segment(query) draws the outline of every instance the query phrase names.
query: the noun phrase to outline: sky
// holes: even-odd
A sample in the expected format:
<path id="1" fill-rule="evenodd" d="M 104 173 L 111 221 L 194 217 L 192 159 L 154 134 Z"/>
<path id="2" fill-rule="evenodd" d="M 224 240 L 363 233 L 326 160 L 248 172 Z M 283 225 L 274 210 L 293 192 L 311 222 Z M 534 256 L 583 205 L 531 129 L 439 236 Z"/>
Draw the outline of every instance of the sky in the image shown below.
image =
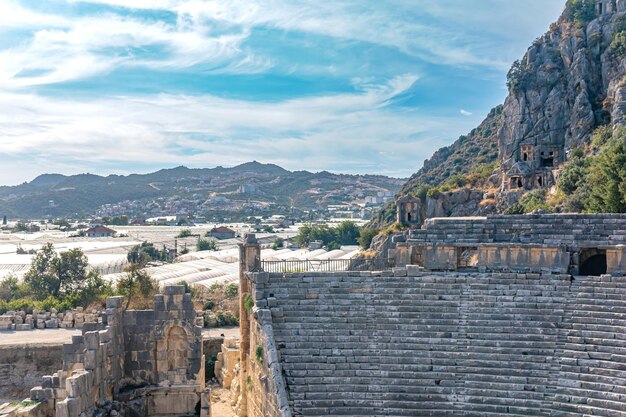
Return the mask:
<path id="1" fill-rule="evenodd" d="M 502 103 L 507 93 L 505 84 L 507 69 L 559 16 L 565 0 L 83 0 L 0 0 L 0 185 L 15 185 L 45 173 L 76 173 L 117 174 L 142 173 L 183 165 L 193 168 L 231 166 L 254 160 L 281 165 L 286 169 L 386 175 L 402 177 L 411 176 L 436 149 L 449 144 L 478 125 L 492 107 Z"/>

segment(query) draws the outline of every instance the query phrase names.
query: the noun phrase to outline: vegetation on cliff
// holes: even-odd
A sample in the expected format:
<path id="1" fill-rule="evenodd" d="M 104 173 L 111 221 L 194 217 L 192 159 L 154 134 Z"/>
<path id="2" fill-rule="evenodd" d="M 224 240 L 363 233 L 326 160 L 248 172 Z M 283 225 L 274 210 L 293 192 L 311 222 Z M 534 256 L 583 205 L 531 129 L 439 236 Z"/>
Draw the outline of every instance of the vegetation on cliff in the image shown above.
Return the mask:
<path id="1" fill-rule="evenodd" d="M 448 215 L 483 215 L 487 213 L 530 213 L 538 210 L 558 212 L 626 212 L 626 192 L 624 148 L 625 134 L 621 126 L 626 118 L 626 23 L 625 4 L 618 2 L 611 8 L 603 8 L 600 17 L 594 0 L 567 0 L 562 16 L 547 32 L 534 41 L 523 58 L 514 62 L 506 77 L 509 94 L 503 105 L 494 109 L 480 127 L 450 146 L 437 151 L 405 185 L 398 196 L 416 196 L 423 204 L 422 217 Z M 395 204 L 390 203 L 375 218 L 369 226 L 383 227 L 395 222 Z M 446 192 L 465 187 L 472 190 L 471 202 Z"/>
<path id="2" fill-rule="evenodd" d="M 405 183 L 399 194 L 417 197 L 424 201 L 427 196 L 434 196 L 441 192 L 451 191 L 457 188 L 468 186 L 473 187 L 485 187 L 494 170 L 497 166 L 498 146 L 497 133 L 502 121 L 502 106 L 498 106 L 492 109 L 484 121 L 467 135 L 461 136 L 452 145 L 440 149 L 428 160 L 424 162 L 424 166 Z M 389 203 L 378 213 L 370 223 L 370 227 L 378 227 L 395 222 L 395 203 Z"/>

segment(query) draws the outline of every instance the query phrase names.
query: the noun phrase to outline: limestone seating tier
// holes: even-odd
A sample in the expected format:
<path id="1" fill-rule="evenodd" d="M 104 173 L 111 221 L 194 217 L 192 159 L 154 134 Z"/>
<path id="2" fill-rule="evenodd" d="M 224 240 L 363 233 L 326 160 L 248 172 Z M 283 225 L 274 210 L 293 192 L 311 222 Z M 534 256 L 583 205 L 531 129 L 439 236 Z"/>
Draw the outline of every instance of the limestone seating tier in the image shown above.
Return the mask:
<path id="1" fill-rule="evenodd" d="M 446 242 L 458 244 L 502 243 L 513 242 L 532 244 L 546 244 L 550 245 L 577 244 L 587 247 L 618 244 L 626 244 L 626 216 L 617 214 L 579 215 L 531 215 L 509 216 L 491 216 L 481 219 L 472 218 L 462 219 L 427 219 L 421 230 L 412 230 L 407 237 L 409 243 Z"/>
<path id="2" fill-rule="evenodd" d="M 600 277 L 576 277 L 573 281 L 569 275 L 505 274 L 419 274 L 415 277 L 360 273 L 270 275 L 269 283 L 258 287 L 283 313 L 273 317 L 274 339 L 279 350 L 293 415 L 314 416 L 556 416 L 571 417 L 594 416 L 626 416 L 626 278 Z"/>

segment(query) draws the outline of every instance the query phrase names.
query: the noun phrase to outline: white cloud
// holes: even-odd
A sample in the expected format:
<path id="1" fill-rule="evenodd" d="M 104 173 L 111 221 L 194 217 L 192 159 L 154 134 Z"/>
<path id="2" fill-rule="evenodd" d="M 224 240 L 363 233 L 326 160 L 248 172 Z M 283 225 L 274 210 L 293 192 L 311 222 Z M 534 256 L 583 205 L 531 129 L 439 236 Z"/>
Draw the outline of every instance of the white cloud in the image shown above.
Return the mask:
<path id="1" fill-rule="evenodd" d="M 466 110 L 462 109 L 460 111 L 461 115 L 466 116 L 471 116 L 474 114 Z"/>
<path id="2" fill-rule="evenodd" d="M 22 29 L 34 27 L 63 27 L 68 25 L 69 21 L 64 17 L 56 15 L 36 12 L 25 8 L 13 0 L 2 0 L 0 3 L 0 29 L 17 28 Z"/>
<path id="3" fill-rule="evenodd" d="M 56 168 L 59 161 L 64 161 L 65 173 L 105 171 L 107 166 L 134 166 L 145 161 L 162 166 L 185 164 L 195 166 L 230 165 L 254 159 L 278 163 L 292 169 L 327 169 L 349 171 L 391 172 L 397 175 L 406 175 L 457 129 L 459 123 L 453 120 L 422 117 L 413 112 L 397 112 L 385 107 L 385 102 L 403 91 L 399 86 L 411 87 L 413 77 L 407 75 L 390 81 L 386 86 L 356 94 L 342 94 L 290 100 L 276 103 L 263 103 L 224 99 L 212 96 L 157 95 L 137 97 L 122 97 L 91 100 L 62 99 L 14 93 L 0 93 L 0 142 L 5 156 L 22 163 L 23 169 L 12 174 L 11 178 L 17 181 L 30 178 L 38 172 Z M 414 138 L 436 130 L 442 136 L 423 141 Z M 23 163 L 27 161 L 45 161 L 40 164 Z"/>
<path id="4" fill-rule="evenodd" d="M 212 35 L 204 25 L 172 25 L 161 22 L 147 21 L 111 14 L 91 16 L 59 21 L 62 25 L 52 28 L 44 27 L 35 31 L 31 40 L 0 51 L 0 87 L 24 87 L 82 79 L 107 72 L 122 66 L 129 66 L 156 69 L 188 68 L 198 64 L 207 63 L 221 71 L 227 70 L 232 73 L 254 73 L 272 66 L 270 61 L 242 49 L 241 45 L 250 34 L 246 31 L 241 31 Z M 146 52 L 146 48 L 159 48 L 158 53 Z M 8 11 L 15 10 L 12 5 Z"/>

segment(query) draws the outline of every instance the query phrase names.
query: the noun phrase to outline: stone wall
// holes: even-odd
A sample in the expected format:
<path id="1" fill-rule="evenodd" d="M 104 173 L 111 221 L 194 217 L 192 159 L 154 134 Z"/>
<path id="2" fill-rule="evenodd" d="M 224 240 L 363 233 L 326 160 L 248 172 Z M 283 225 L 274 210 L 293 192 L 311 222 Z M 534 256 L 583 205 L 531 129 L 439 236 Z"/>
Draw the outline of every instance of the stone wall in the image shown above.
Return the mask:
<path id="1" fill-rule="evenodd" d="M 271 369 L 258 369 L 259 381 L 253 380 L 253 391 L 272 392 L 271 381 L 280 385 L 283 371 L 290 408 L 294 415 L 322 416 L 333 415 L 370 416 L 374 415 L 487 416 L 626 416 L 626 392 L 623 388 L 626 329 L 623 314 L 626 310 L 626 277 L 575 277 L 565 274 L 507 273 L 475 274 L 422 272 L 416 266 L 389 272 L 273 274 L 259 273 L 250 274 L 256 304 L 252 346 L 259 345 L 269 352 L 276 346 L 278 361 L 262 357 Z M 273 334 L 273 343 L 265 340 Z"/>
<path id="2" fill-rule="evenodd" d="M 253 393 L 248 398 L 247 417 L 256 417 L 274 416 L 279 417 L 291 417 L 291 411 L 288 404 L 287 394 L 281 366 L 273 332 L 273 317 L 281 317 L 282 311 L 276 304 L 276 300 L 265 291 L 264 287 L 267 282 L 268 274 L 255 274 L 253 278 L 252 296 L 255 301 L 253 312 L 254 319 L 251 324 L 251 347 L 249 359 L 249 373 L 245 388 Z"/>
<path id="3" fill-rule="evenodd" d="M 395 260 L 397 266 L 417 264 L 429 270 L 450 271 L 465 269 L 469 266 L 464 264 L 463 253 L 476 252 L 476 262 L 470 266 L 481 272 L 545 272 L 578 274 L 582 271 L 584 252 L 590 250 L 602 253 L 606 258 L 605 273 L 620 275 L 626 273 L 626 215 L 614 214 L 593 214 L 585 215 L 569 214 L 565 215 L 541 215 L 493 216 L 478 218 L 440 218 L 427 220 L 421 229 L 407 231 L 392 237 L 392 248 L 388 249 L 386 255 Z"/>
<path id="4" fill-rule="evenodd" d="M 0 347 L 0 403 L 3 403 L 2 399 L 21 400 L 27 397 L 32 387 L 40 384 L 41 380 L 44 375 L 50 375 L 58 370 L 62 365 L 63 360 L 62 345 L 34 345 L 4 346 Z"/>
<path id="5" fill-rule="evenodd" d="M 128 414 L 136 416 L 169 416 L 192 415 L 200 408 L 202 417 L 209 416 L 209 396 L 205 389 L 201 328 L 195 325 L 196 314 L 189 294 L 185 294 L 185 286 L 170 286 L 164 288 L 164 294 L 154 297 L 154 310 L 138 311 L 123 311 L 123 297 L 112 297 L 106 300 L 106 313 L 100 316 L 97 323 L 84 323 L 81 336 L 72 336 L 72 343 L 63 346 L 63 359 L 62 370 L 42 378 L 41 385 L 30 390 L 30 401 L 22 407 L 9 406 L 0 409 L 0 416 L 47 417 L 78 417 L 82 415 L 94 415 L 111 416 Z"/>
<path id="6" fill-rule="evenodd" d="M 254 235 L 246 235 L 244 242 L 240 247 L 240 330 L 241 338 L 239 363 L 232 384 L 231 391 L 236 399 L 235 411 L 239 417 L 291 417 L 278 351 L 275 344 L 272 324 L 273 316 L 280 317 L 280 311 L 270 293 L 264 290 L 268 275 L 255 273 L 251 275 L 247 272 L 258 269 L 260 258 L 260 247 Z"/>

